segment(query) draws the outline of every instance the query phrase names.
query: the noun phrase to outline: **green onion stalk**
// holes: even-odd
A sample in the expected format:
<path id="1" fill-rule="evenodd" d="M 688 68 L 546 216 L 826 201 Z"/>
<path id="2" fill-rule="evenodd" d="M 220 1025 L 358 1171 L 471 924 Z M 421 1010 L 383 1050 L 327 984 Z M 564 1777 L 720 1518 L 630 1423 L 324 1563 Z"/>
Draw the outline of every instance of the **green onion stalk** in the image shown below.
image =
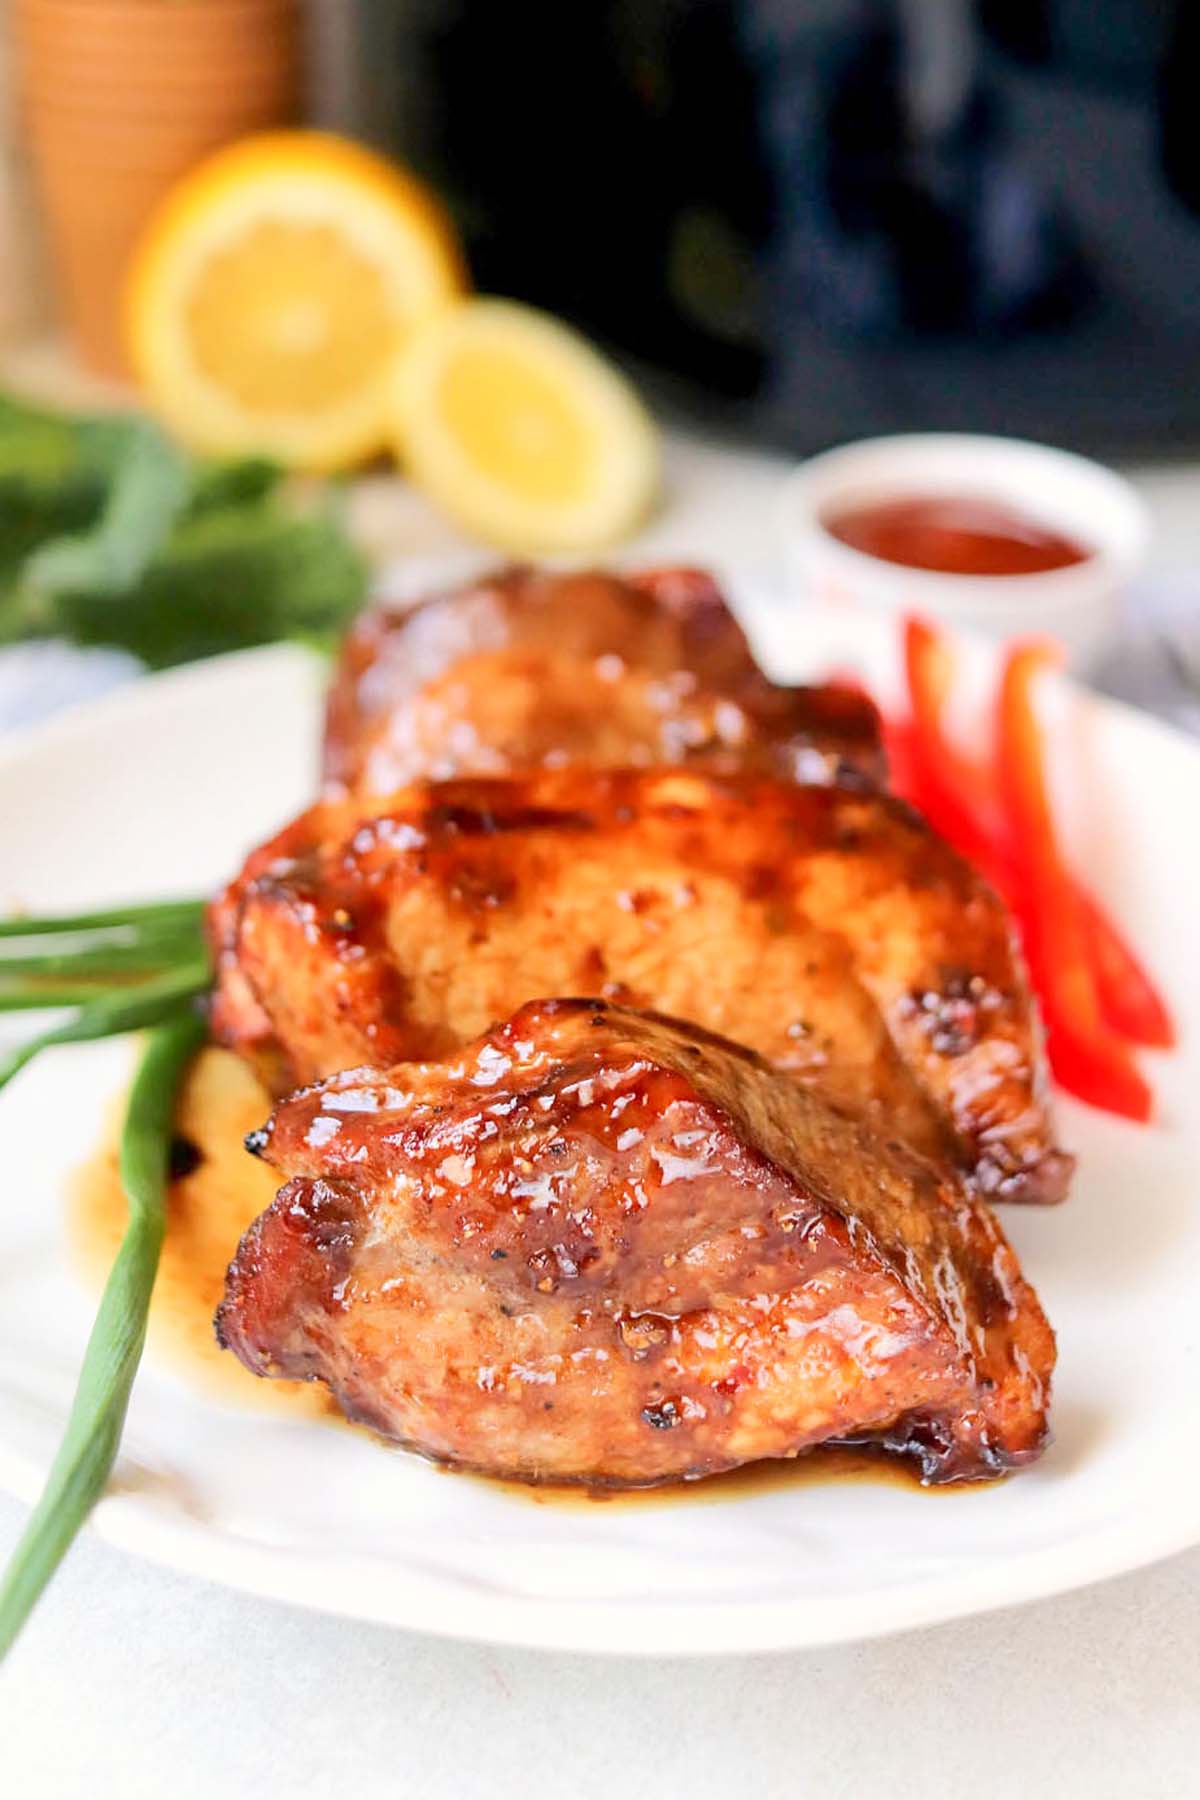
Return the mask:
<path id="1" fill-rule="evenodd" d="M 103 1292 L 86 1350 L 66 1431 L 41 1496 L 0 1580 L 0 1660 L 7 1653 L 104 1489 L 118 1452 L 132 1386 L 143 1351 L 149 1308 L 165 1231 L 171 1137 L 178 1092 L 189 1063 L 204 1040 L 206 1027 L 197 999 L 211 982 L 199 902 L 171 903 L 64 917 L 0 921 L 0 1010 L 70 1005 L 77 1010 L 0 1057 L 0 1089 L 42 1051 L 61 1044 L 93 1040 L 137 1029 L 148 1031 L 128 1100 L 120 1140 L 120 1174 L 128 1206 L 127 1226 Z M 43 951 L 35 947 L 44 939 L 54 947 Z"/>

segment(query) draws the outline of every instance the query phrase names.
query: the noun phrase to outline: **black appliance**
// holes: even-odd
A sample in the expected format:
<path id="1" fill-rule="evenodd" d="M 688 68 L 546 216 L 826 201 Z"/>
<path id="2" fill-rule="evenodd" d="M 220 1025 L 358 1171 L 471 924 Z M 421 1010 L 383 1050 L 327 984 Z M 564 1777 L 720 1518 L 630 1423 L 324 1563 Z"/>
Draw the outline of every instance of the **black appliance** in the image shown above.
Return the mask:
<path id="1" fill-rule="evenodd" d="M 662 390 L 704 418 L 798 450 L 889 429 L 936 428 L 1010 432 L 1120 455 L 1200 446 L 1200 6 L 1187 0 L 369 0 L 369 72 L 390 146 L 434 178 L 459 214 L 481 287 L 526 298 L 564 313 L 659 377 Z"/>

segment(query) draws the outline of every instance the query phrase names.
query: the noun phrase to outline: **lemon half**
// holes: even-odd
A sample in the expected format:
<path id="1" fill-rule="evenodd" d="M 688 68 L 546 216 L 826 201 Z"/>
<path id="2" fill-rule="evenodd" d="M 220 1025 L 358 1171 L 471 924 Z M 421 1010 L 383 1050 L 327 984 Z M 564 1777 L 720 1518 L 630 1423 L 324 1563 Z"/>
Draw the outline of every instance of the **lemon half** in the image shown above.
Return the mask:
<path id="1" fill-rule="evenodd" d="M 466 284 L 464 265 L 451 225 L 437 201 L 419 182 L 379 156 L 328 133 L 299 131 L 262 134 L 216 153 L 183 179 L 150 222 L 133 262 L 126 301 L 130 360 L 151 404 L 185 442 L 214 455 L 260 450 L 302 467 L 328 469 L 348 465 L 386 446 L 388 438 L 391 369 L 410 331 L 461 293 Z"/>
<path id="2" fill-rule="evenodd" d="M 522 554 L 600 548 L 631 532 L 651 507 L 661 478 L 656 428 L 629 382 L 579 334 L 548 315 L 515 302 L 481 298 L 461 302 L 431 318 L 410 336 L 398 362 L 395 380 L 395 447 L 413 480 L 465 529 L 499 547 Z"/>

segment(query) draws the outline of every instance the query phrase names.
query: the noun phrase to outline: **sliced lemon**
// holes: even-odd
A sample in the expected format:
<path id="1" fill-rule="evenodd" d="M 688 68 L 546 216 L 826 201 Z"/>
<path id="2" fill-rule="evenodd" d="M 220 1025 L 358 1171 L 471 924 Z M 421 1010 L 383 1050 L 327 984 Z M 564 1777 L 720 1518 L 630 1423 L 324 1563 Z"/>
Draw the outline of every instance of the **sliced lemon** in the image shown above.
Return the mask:
<path id="1" fill-rule="evenodd" d="M 481 298 L 461 302 L 430 319 L 410 336 L 396 370 L 396 447 L 413 479 L 456 521 L 487 542 L 518 553 L 599 549 L 628 533 L 647 512 L 658 490 L 660 466 L 657 433 L 631 384 L 579 334 L 541 312 L 513 302 Z"/>
<path id="2" fill-rule="evenodd" d="M 388 439 L 389 375 L 397 353 L 414 327 L 463 291 L 465 268 L 452 228 L 434 197 L 416 180 L 368 150 L 328 134 L 300 131 L 262 134 L 217 152 L 181 181 L 151 221 L 133 261 L 126 304 L 130 360 L 151 404 L 183 440 L 214 455 L 260 450 L 302 467 L 329 469 L 352 463 L 384 447 Z"/>

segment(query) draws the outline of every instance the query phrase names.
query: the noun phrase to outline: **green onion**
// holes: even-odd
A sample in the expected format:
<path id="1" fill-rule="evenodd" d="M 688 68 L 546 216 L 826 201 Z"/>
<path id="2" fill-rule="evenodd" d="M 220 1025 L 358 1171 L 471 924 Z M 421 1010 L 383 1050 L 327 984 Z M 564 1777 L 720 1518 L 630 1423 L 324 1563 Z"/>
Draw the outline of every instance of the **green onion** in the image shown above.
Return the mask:
<path id="1" fill-rule="evenodd" d="M 171 901 L 67 916 L 17 918 L 0 922 L 0 1012 L 67 1006 L 77 1009 L 64 1020 L 0 1055 L 0 1088 L 46 1048 L 152 1028 L 130 1095 L 121 1142 L 121 1175 L 129 1205 L 129 1223 L 100 1304 L 64 1439 L 44 1491 L 0 1585 L 0 1659 L 7 1651 L 103 1488 L 117 1452 L 134 1375 L 142 1353 L 150 1298 L 165 1228 L 165 1199 L 174 1101 L 183 1070 L 204 1037 L 204 1023 L 193 1000 L 210 986 L 211 972 L 203 934 L 203 902 Z"/>
<path id="2" fill-rule="evenodd" d="M 55 940 L 56 948 L 48 952 L 29 951 L 13 956 L 5 954 L 6 946 L 0 945 L 0 987 L 32 978 L 43 983 L 54 977 L 75 977 L 97 980 L 113 977 L 120 982 L 142 973 L 158 971 L 179 962 L 181 956 L 196 955 L 198 933 L 189 931 L 132 943 L 112 941 L 97 943 L 94 939 L 76 949 L 59 949 L 62 940 Z"/>
<path id="3" fill-rule="evenodd" d="M 148 929 L 132 942 L 122 941 L 113 933 L 99 939 L 95 934 L 76 944 L 59 935 L 48 940 L 52 948 L 28 949 L 29 939 L 7 939 L 0 943 L 0 1012 L 60 1005 L 78 1005 L 98 997 L 106 989 L 125 994 L 148 978 L 200 960 L 204 954 L 202 936 L 196 924 Z M 14 945 L 19 954 L 9 954 Z"/>
<path id="4" fill-rule="evenodd" d="M 18 916 L 0 921 L 0 938 L 41 936 L 65 933 L 83 934 L 106 930 L 123 930 L 127 933 L 144 934 L 162 928 L 184 930 L 190 926 L 198 929 L 202 923 L 206 904 L 198 900 L 175 900 L 136 906 L 129 906 L 77 915 Z"/>
<path id="5" fill-rule="evenodd" d="M 207 957 L 198 956 L 161 976 L 130 988 L 109 990 L 82 1006 L 72 1017 L 0 1055 L 0 1089 L 43 1050 L 63 1044 L 90 1041 L 159 1024 L 175 1013 L 181 1001 L 205 991 L 212 981 Z"/>
<path id="6" fill-rule="evenodd" d="M 87 1004 L 111 994 L 121 999 L 143 989 L 148 980 L 200 962 L 204 956 L 201 903 L 171 901 L 163 907 L 59 918 L 12 920 L 0 924 L 0 1013 Z"/>
<path id="7" fill-rule="evenodd" d="M 87 1347 L 66 1432 L 39 1501 L 0 1581 L 0 1659 L 6 1654 L 104 1488 L 115 1460 L 134 1378 L 144 1345 L 149 1305 L 164 1235 L 169 1153 L 176 1096 L 185 1069 L 204 1038 L 205 1028 L 197 1009 L 178 1006 L 157 1024 L 144 1049 L 129 1098 L 120 1147 L 120 1173 L 130 1209 L 126 1231 L 105 1287 Z"/>
<path id="8" fill-rule="evenodd" d="M 0 1658 L 9 1647 L 101 1491 L 112 1467 L 144 1338 L 147 1313 L 165 1227 L 164 1203 L 174 1098 L 183 1069 L 204 1036 L 203 1020 L 191 1001 L 210 985 L 211 973 L 203 935 L 203 903 L 172 901 L 75 915 L 19 918 L 0 922 L 0 1012 L 61 1006 L 77 1008 L 70 1016 L 0 1056 L 0 1088 L 45 1049 L 150 1027 L 151 1035 L 130 1096 L 121 1143 L 121 1175 L 130 1207 L 129 1224 L 99 1307 L 66 1433 L 43 1494 L 0 1587 Z"/>
<path id="9" fill-rule="evenodd" d="M 99 982 L 83 980 L 76 985 L 42 983 L 34 979 L 9 989 L 0 984 L 0 1014 L 25 1011 L 42 1011 L 67 1007 L 79 1007 L 91 1003 L 100 995 L 112 995 L 113 986 Z M 122 992 L 136 994 L 147 983 L 131 978 L 122 984 Z"/>

